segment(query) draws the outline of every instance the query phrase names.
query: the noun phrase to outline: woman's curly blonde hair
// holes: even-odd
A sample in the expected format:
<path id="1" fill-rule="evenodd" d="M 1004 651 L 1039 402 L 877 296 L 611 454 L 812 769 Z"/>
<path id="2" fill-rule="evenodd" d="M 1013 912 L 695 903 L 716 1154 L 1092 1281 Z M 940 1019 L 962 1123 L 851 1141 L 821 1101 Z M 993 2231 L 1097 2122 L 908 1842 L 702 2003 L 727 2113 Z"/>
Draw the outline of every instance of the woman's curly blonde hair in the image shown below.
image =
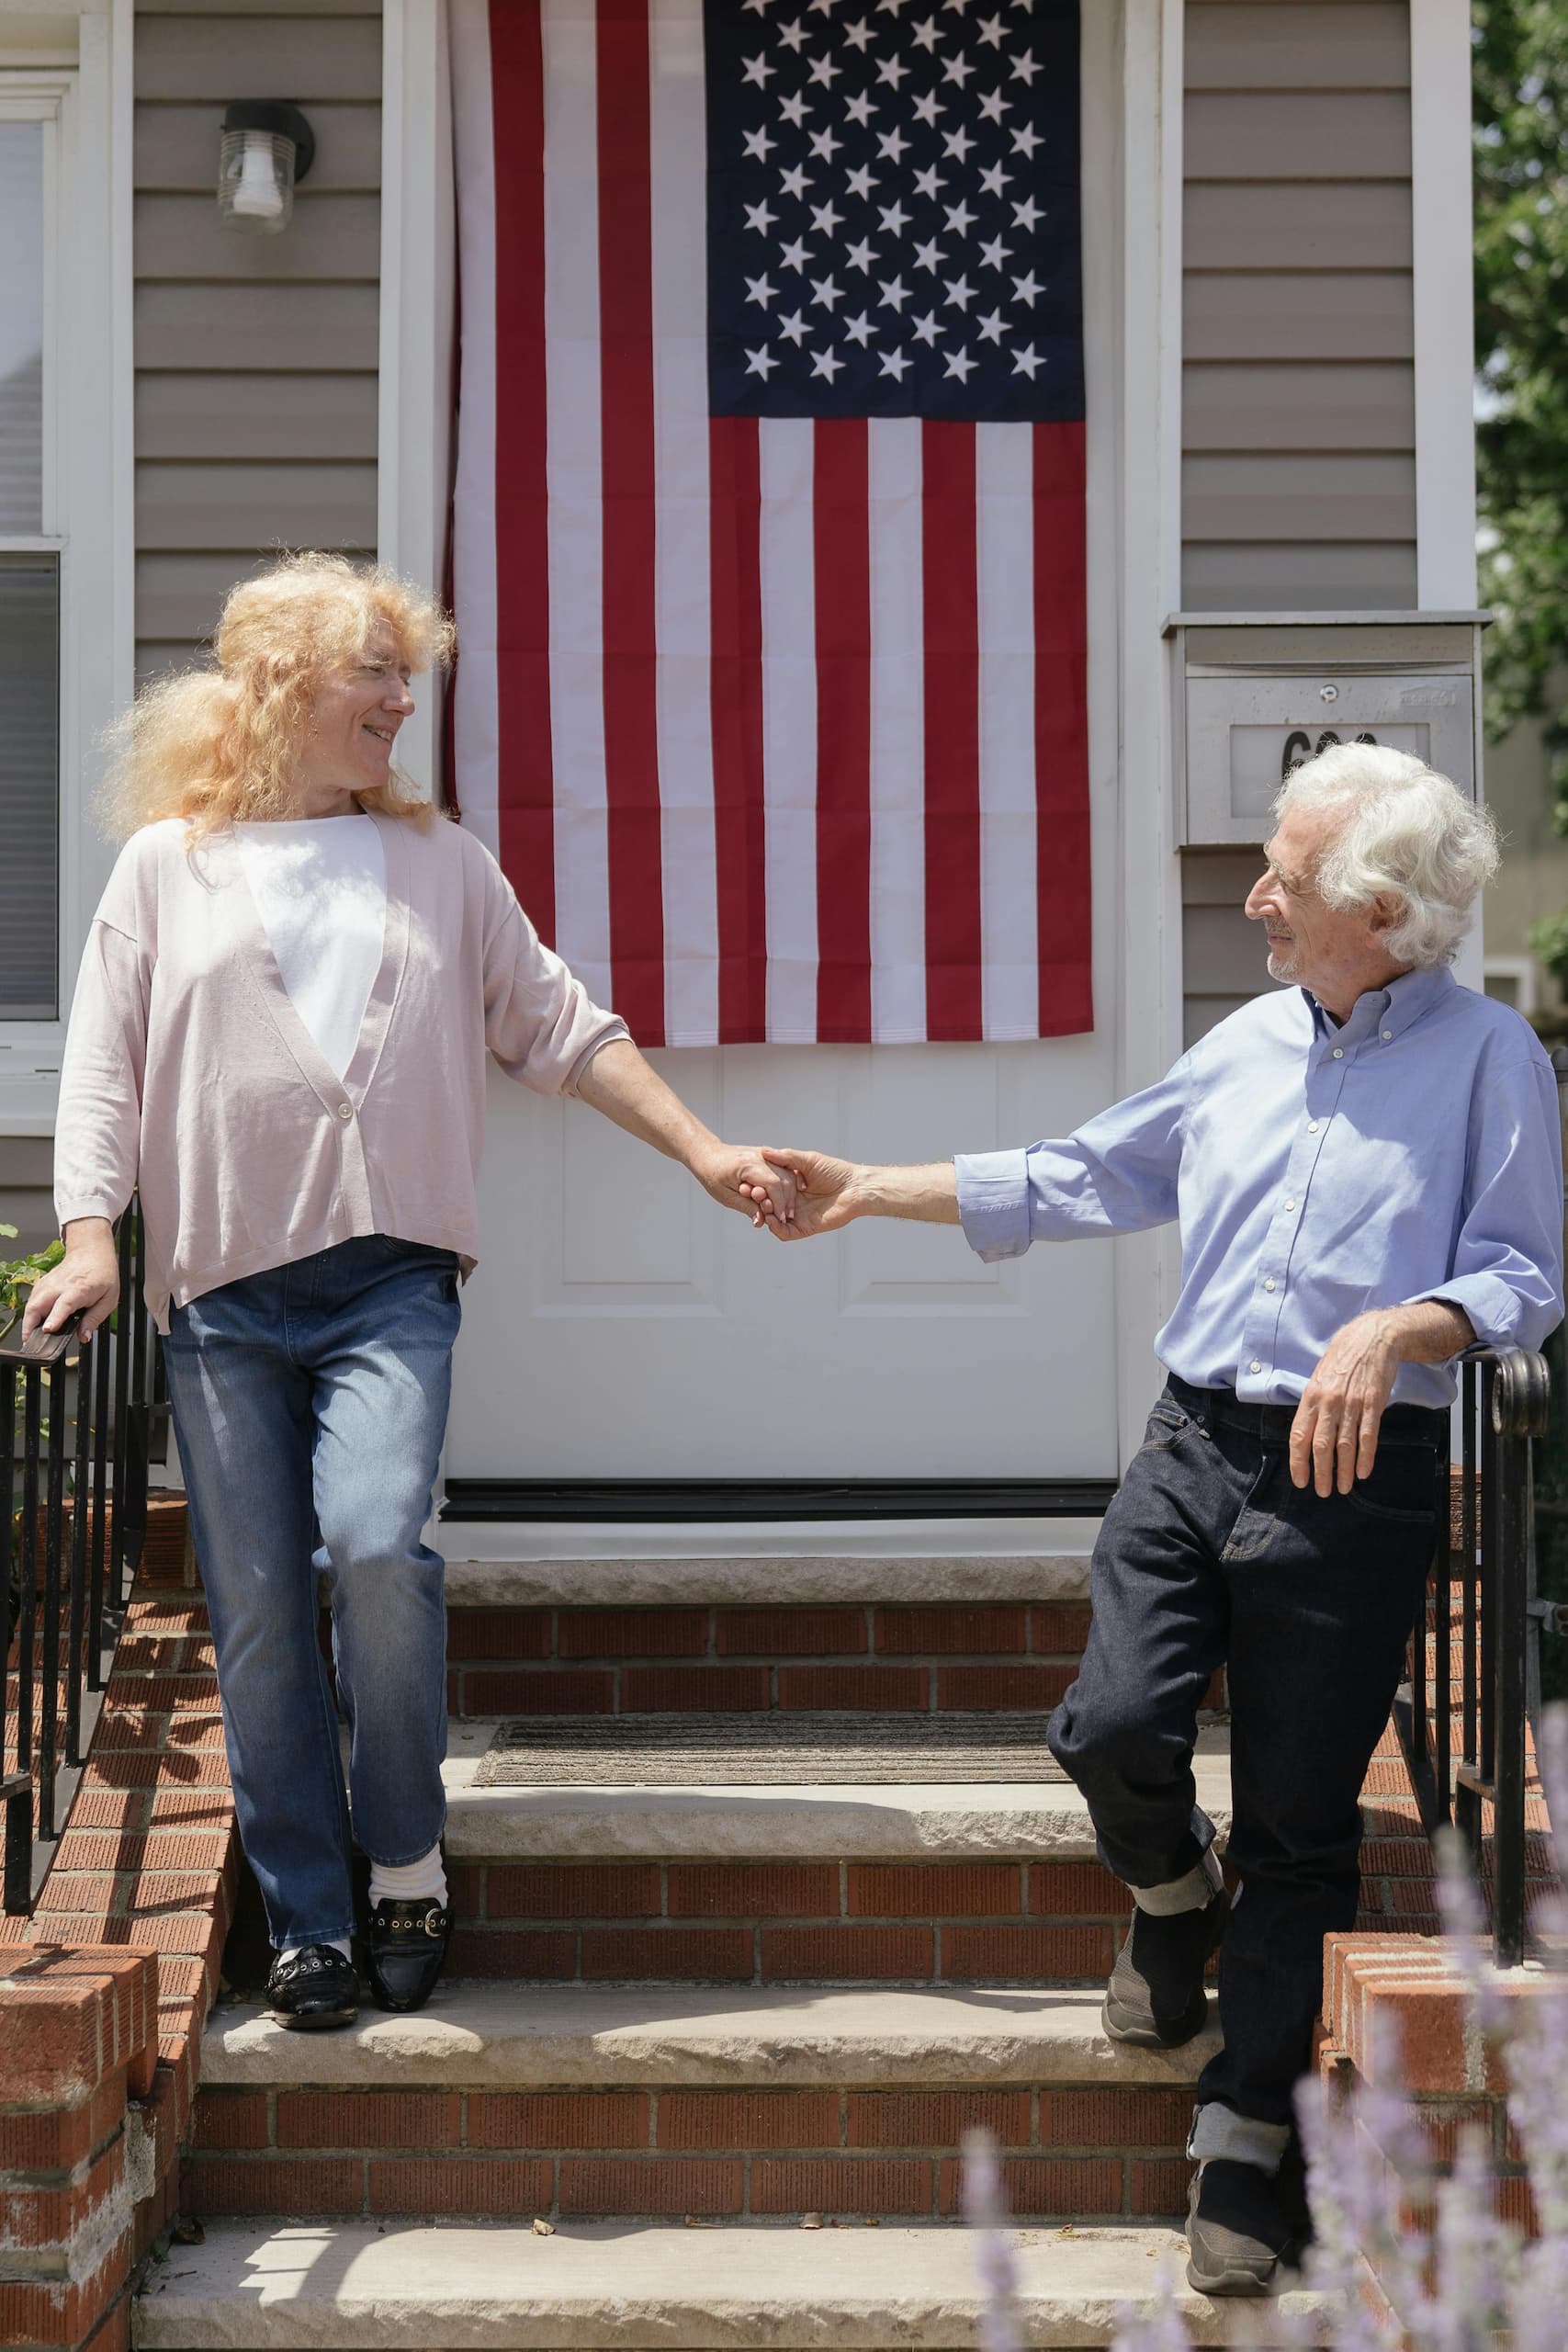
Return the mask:
<path id="1" fill-rule="evenodd" d="M 387 571 L 324 552 L 299 552 L 234 587 L 225 601 L 214 639 L 215 665 L 179 672 L 145 688 L 114 729 L 102 807 L 110 831 L 121 838 L 161 818 L 184 817 L 196 835 L 234 822 L 286 819 L 293 812 L 295 761 L 322 679 L 363 662 L 380 630 L 389 632 L 399 662 L 416 673 L 447 663 L 455 636 L 450 619 L 419 588 Z M 390 817 L 428 822 L 432 804 L 394 769 L 386 786 L 355 794 L 362 806 Z"/>

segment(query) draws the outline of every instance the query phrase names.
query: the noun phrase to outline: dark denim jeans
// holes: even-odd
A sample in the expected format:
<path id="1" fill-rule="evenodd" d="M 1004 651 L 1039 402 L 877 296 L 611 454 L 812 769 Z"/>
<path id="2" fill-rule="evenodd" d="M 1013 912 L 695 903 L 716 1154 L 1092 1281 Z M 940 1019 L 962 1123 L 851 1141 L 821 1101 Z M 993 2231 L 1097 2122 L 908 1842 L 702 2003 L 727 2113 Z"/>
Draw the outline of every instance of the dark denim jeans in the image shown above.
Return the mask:
<path id="1" fill-rule="evenodd" d="M 1292 1485 L 1286 1443 L 1291 1410 L 1238 1404 L 1229 1391 L 1200 1390 L 1171 1379 L 1104 1520 L 1092 1561 L 1093 1624 L 1081 1670 L 1046 1727 L 1051 1750 L 1087 1796 L 1103 1862 L 1130 1886 L 1159 1885 L 1190 1871 L 1214 1833 L 1197 1804 L 1191 1764 L 1198 1709 L 1215 1667 L 1228 1665 L 1234 1791 L 1228 1858 L 1242 1881 L 1221 1954 L 1219 2004 L 1225 2048 L 1203 2071 L 1198 2096 L 1268 2123 L 1290 2123 L 1293 2086 L 1308 2066 L 1322 1990 L 1324 1935 L 1353 1927 L 1359 1901 L 1359 1794 L 1368 1763 L 1387 1721 L 1434 1552 L 1439 1458 L 1446 1458 L 1447 1414 L 1396 1406 L 1385 1417 L 1373 1472 L 1348 1495 L 1323 1498 Z"/>
<path id="2" fill-rule="evenodd" d="M 446 1423 L 452 1347 L 460 1325 L 456 1255 L 379 1235 L 358 1238 L 211 1290 L 173 1313 L 165 1351 L 168 1387 L 211 1623 L 238 1824 L 277 1946 L 344 1938 L 352 1932 L 350 1815 L 340 1754 L 338 1705 L 349 1723 L 353 1838 L 374 1861 L 403 1865 L 428 1852 L 443 1833 L 445 1807 L 441 1770 L 446 1736 L 444 1561 L 422 1542 Z M 317 1577 L 329 1578 L 337 1703 L 318 1643 Z"/>

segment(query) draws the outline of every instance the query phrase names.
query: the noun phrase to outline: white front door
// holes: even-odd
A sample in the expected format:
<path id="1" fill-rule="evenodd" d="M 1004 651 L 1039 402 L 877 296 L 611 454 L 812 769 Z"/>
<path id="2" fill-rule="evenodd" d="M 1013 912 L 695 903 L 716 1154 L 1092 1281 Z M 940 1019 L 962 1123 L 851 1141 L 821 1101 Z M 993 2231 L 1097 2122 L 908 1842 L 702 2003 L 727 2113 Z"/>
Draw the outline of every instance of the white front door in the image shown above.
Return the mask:
<path id="1" fill-rule="evenodd" d="M 984 1266 L 954 1229 L 879 1222 L 787 1248 L 712 1204 L 687 1176 L 586 1109 L 528 1096 L 492 1069 L 481 1200 L 482 1263 L 466 1293 L 446 1464 L 448 1478 L 1101 1477 L 1117 1474 L 1120 1439 L 1155 1376 L 1146 1340 L 1157 1317 L 1156 1280 L 1134 1261 L 1135 1305 L 1116 1302 L 1111 1243 L 1043 1247 L 1005 1266 Z M 1155 976 L 1167 951 L 1147 922 L 1127 947 L 1119 757 L 1134 686 L 1146 718 L 1158 656 L 1158 586 L 1145 580 L 1136 663 L 1121 660 L 1122 526 L 1159 507 L 1156 436 L 1133 424 L 1118 345 L 1118 302 L 1134 306 L 1134 409 L 1158 361 L 1152 306 L 1123 279 L 1122 229 L 1134 220 L 1146 262 L 1158 198 L 1151 72 L 1159 44 L 1147 4 L 1136 11 L 1136 74 L 1120 50 L 1115 10 L 1083 12 L 1083 118 L 1090 763 L 1097 1033 L 1032 1045 L 721 1048 L 653 1056 L 676 1090 L 728 1140 L 817 1146 L 861 1159 L 919 1161 L 1062 1134 L 1117 1096 L 1119 1069 L 1143 1083 L 1159 1064 L 1168 979 L 1138 978 L 1136 1007 L 1121 1003 L 1127 972 Z M 1134 851 L 1164 893 L 1161 763 L 1139 752 Z M 1118 160 L 1115 128 L 1123 105 L 1137 113 L 1137 135 Z M 1118 1326 L 1135 1334 L 1136 1376 L 1117 1363 Z"/>
<path id="2" fill-rule="evenodd" d="M 1043 1249 L 1005 1265 L 982 1264 L 955 1229 L 878 1221 L 787 1247 L 712 1204 L 685 1174 L 581 1105 L 532 1098 L 492 1070 L 481 1201 L 482 1263 L 467 1289 L 446 1459 L 449 1478 L 1111 1476 L 1117 1469 L 1111 1250 L 1101 1243 Z M 817 1145 L 865 1160 L 923 1160 L 1063 1133 L 1111 1097 L 1110 1053 L 1100 1038 L 1023 1046 L 735 1047 L 652 1057 L 694 1110 L 728 1139 Z"/>

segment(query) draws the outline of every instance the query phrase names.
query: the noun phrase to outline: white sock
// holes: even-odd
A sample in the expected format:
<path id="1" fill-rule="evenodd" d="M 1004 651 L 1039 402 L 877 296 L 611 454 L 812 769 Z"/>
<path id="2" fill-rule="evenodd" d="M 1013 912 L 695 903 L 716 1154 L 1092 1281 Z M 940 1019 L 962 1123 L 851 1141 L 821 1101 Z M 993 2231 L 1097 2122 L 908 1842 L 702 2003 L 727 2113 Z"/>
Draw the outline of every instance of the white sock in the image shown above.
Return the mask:
<path id="1" fill-rule="evenodd" d="M 316 1939 L 325 1942 L 328 1948 L 339 1952 L 345 1960 L 352 1959 L 352 1948 L 350 1939 Z M 308 1947 L 301 1944 L 294 1944 L 283 1948 L 279 1957 L 288 1958 Z"/>
<path id="2" fill-rule="evenodd" d="M 414 1901 L 435 1900 L 445 1905 L 448 1890 L 439 1843 L 425 1855 L 404 1866 L 389 1866 L 372 1861 L 369 1886 L 369 1900 L 372 1906 L 386 1899 Z"/>

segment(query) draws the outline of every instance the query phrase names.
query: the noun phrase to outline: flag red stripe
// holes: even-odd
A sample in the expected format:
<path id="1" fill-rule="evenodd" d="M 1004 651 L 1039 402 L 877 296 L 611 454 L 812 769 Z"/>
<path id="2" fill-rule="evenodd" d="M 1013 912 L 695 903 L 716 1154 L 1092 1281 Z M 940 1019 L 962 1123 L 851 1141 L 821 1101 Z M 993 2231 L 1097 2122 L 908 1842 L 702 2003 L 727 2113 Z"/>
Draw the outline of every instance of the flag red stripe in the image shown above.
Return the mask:
<path id="1" fill-rule="evenodd" d="M 654 356 L 653 353 L 649 19 L 646 0 L 598 0 L 596 25 L 603 504 L 603 660 L 612 991 L 614 1003 L 641 1043 L 661 1045 L 665 1036 L 661 824 L 658 772 Z"/>
<path id="2" fill-rule="evenodd" d="M 1041 423 L 1033 426 L 1033 580 L 1036 663 L 1034 699 L 1040 1035 L 1043 1036 L 1092 1029 L 1091 901 L 1087 703 L 1085 431 L 1080 423 Z"/>
<path id="3" fill-rule="evenodd" d="M 718 937 L 719 1042 L 765 1043 L 767 951 L 763 758 L 760 428 L 756 419 L 725 417 L 709 420 L 711 699 Z"/>
<path id="4" fill-rule="evenodd" d="M 978 616 L 976 435 L 973 424 L 927 420 L 922 426 L 922 580 L 924 608 L 924 752 L 927 1035 L 931 1041 L 979 1039 L 982 1034 L 978 689 Z"/>
<path id="5" fill-rule="evenodd" d="M 555 936 L 554 828 L 546 458 L 544 88 L 541 14 L 537 0 L 491 0 L 491 19 L 496 276 L 493 290 L 497 410 L 494 473 L 499 769 L 497 814 L 500 860 L 547 942 Z"/>
<path id="6" fill-rule="evenodd" d="M 869 1036 L 871 1012 L 870 919 L 871 611 L 868 424 L 864 419 L 818 421 L 815 434 L 813 519 L 817 702 L 818 1041 L 821 1043 L 859 1042 Z"/>

